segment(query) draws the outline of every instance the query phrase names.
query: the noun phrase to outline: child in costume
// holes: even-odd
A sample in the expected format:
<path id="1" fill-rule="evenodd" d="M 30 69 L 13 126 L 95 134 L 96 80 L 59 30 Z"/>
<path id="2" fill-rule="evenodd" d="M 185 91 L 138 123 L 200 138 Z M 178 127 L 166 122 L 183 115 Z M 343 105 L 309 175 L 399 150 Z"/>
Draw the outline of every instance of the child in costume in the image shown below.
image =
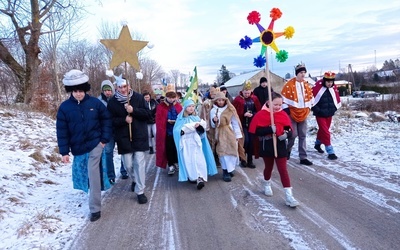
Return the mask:
<path id="1" fill-rule="evenodd" d="M 212 109 L 210 112 L 210 123 L 211 127 L 216 128 L 215 134 L 216 142 L 216 151 L 223 170 L 223 180 L 227 182 L 231 181 L 235 167 L 238 163 L 238 153 L 241 158 L 245 160 L 245 155 L 242 140 L 238 140 L 243 137 L 242 126 L 241 128 L 240 120 L 235 109 L 223 92 L 218 92 L 213 100 L 214 104 Z"/>
<path id="2" fill-rule="evenodd" d="M 337 157 L 331 144 L 331 135 L 329 129 L 331 125 L 332 118 L 335 113 L 341 106 L 340 98 L 339 93 L 334 83 L 335 77 L 335 73 L 328 71 L 330 72 L 325 72 L 323 79 L 317 81 L 315 85 L 312 89 L 314 98 L 314 103 L 312 108 L 313 114 L 316 118 L 318 126 L 318 130 L 314 148 L 320 153 L 325 153 L 321 148 L 321 144 L 325 144 L 325 149 L 328 154 L 328 159 L 334 160 L 338 158 Z"/>
<path id="3" fill-rule="evenodd" d="M 271 177 L 274 164 L 275 162 L 280 175 L 282 185 L 285 189 L 286 205 L 291 207 L 295 207 L 299 205 L 298 201 L 293 198 L 289 175 L 287 169 L 287 143 L 286 139 L 292 137 L 291 121 L 286 112 L 282 110 L 282 105 L 283 101 L 281 95 L 277 93 L 272 93 L 271 100 L 264 104 L 261 110 L 254 116 L 249 128 L 249 132 L 258 136 L 259 146 L 259 150 L 255 153 L 258 158 L 258 154 L 263 158 L 265 166 L 264 173 L 264 179 L 266 183 L 265 188 L 265 195 L 272 196 L 273 194 L 271 187 Z M 274 156 L 273 134 L 276 134 L 277 138 L 277 157 Z M 272 126 L 270 113 L 272 109 L 275 124 Z"/>
<path id="4" fill-rule="evenodd" d="M 175 172 L 178 171 L 178 160 L 177 155 L 176 148 L 173 135 L 173 128 L 176 121 L 177 116 L 182 110 L 182 106 L 177 100 L 177 95 L 174 89 L 174 85 L 170 84 L 172 85 L 167 85 L 166 92 L 166 96 L 164 100 L 157 106 L 155 119 L 156 119 L 156 166 L 162 168 L 166 168 L 168 163 L 168 175 L 174 175 Z"/>
<path id="5" fill-rule="evenodd" d="M 213 176 L 217 173 L 216 165 L 212 151 L 205 132 L 206 125 L 206 121 L 200 119 L 195 110 L 195 103 L 190 98 L 184 102 L 183 110 L 179 113 L 174 126 L 173 134 L 178 156 L 178 163 L 180 167 L 179 176 L 179 181 L 189 181 L 193 182 L 197 181 L 197 189 L 202 189 L 207 181 L 207 175 Z"/>

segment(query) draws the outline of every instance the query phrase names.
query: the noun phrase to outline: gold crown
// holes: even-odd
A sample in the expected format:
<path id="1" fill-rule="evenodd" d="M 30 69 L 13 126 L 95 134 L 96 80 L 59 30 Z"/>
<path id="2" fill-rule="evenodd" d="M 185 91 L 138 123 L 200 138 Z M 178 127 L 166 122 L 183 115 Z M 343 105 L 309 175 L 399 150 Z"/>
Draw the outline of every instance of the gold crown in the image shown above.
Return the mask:
<path id="1" fill-rule="evenodd" d="M 325 79 L 334 80 L 335 78 L 335 73 L 330 71 L 324 73 L 324 77 Z"/>
<path id="2" fill-rule="evenodd" d="M 252 90 L 252 84 L 250 80 L 246 80 L 244 83 L 243 88 L 243 90 Z"/>
<path id="3" fill-rule="evenodd" d="M 165 88 L 165 93 L 171 92 L 175 92 L 175 88 L 174 84 L 168 84 Z"/>

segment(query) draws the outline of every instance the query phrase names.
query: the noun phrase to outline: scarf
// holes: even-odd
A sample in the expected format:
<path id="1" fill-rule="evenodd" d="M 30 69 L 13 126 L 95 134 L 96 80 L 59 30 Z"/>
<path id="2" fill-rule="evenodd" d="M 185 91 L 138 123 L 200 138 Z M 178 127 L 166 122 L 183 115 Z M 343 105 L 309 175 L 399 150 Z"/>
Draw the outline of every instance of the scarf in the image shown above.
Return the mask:
<path id="1" fill-rule="evenodd" d="M 120 103 L 124 104 L 128 102 L 128 98 L 127 96 L 122 94 L 118 91 L 116 91 L 115 96 L 115 97 Z M 131 98 L 133 94 L 133 90 L 131 89 L 129 92 L 129 99 Z"/>

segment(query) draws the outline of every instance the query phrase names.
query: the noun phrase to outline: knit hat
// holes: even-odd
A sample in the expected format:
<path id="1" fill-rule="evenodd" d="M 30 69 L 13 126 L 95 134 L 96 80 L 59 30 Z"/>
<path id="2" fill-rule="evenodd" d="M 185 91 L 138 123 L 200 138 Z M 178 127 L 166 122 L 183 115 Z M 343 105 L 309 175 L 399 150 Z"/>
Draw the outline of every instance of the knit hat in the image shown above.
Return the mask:
<path id="1" fill-rule="evenodd" d="M 326 72 L 325 71 L 323 78 L 325 80 L 333 80 L 334 82 L 335 78 L 335 73 L 330 71 Z"/>
<path id="2" fill-rule="evenodd" d="M 302 71 L 308 72 L 307 71 L 305 66 L 302 62 L 301 64 L 298 64 L 295 68 L 295 73 L 297 77 L 297 74 L 301 72 Z"/>
<path id="3" fill-rule="evenodd" d="M 250 80 L 246 80 L 243 85 L 243 90 L 248 91 L 248 90 L 252 90 L 252 84 Z"/>
<path id="4" fill-rule="evenodd" d="M 221 85 L 219 88 L 220 92 L 221 91 L 227 90 L 227 89 L 225 85 Z"/>
<path id="5" fill-rule="evenodd" d="M 89 78 L 86 74 L 79 70 L 73 69 L 66 73 L 65 73 L 64 77 L 62 81 L 67 92 L 71 92 L 75 90 L 81 90 L 85 92 L 89 91 L 90 89 L 90 85 L 88 82 Z"/>
<path id="6" fill-rule="evenodd" d="M 262 84 L 264 82 L 268 82 L 267 78 L 265 77 L 261 77 L 259 83 Z"/>

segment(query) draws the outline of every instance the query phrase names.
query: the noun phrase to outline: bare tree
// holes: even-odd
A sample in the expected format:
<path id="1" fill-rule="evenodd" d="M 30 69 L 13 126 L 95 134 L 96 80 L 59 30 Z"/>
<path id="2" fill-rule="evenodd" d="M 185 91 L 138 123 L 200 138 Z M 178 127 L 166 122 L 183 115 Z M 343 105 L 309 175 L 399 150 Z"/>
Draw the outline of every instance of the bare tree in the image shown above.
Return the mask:
<path id="1" fill-rule="evenodd" d="M 80 1 L 68 0 L 32 0 L 28 1 L 14 0 L 8 0 L 6 1 L 0 1 L 0 15 L 8 18 L 7 36 L 0 38 L 0 58 L 11 70 L 16 76 L 18 80 L 16 102 L 30 103 L 32 96 L 32 88 L 38 85 L 40 76 L 39 67 L 41 60 L 39 56 L 41 49 L 39 45 L 39 40 L 43 34 L 60 31 L 63 27 L 62 25 L 56 30 L 50 30 L 43 27 L 43 24 L 48 21 L 51 16 L 61 16 L 61 13 L 75 12 Z M 22 58 L 16 52 L 22 52 Z"/>

